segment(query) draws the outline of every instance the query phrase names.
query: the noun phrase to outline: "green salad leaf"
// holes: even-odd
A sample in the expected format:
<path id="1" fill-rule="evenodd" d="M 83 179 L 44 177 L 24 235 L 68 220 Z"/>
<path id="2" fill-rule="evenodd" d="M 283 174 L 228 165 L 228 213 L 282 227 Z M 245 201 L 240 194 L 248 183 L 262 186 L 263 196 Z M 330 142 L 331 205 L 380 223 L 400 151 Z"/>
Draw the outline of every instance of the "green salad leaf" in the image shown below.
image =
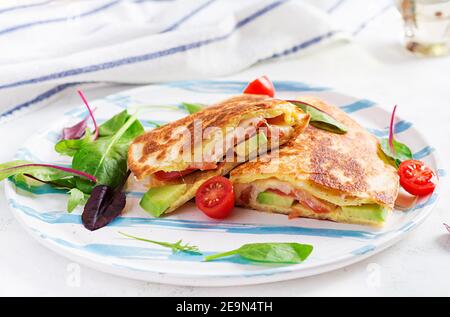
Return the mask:
<path id="1" fill-rule="evenodd" d="M 186 252 L 196 254 L 200 254 L 202 253 L 198 252 L 198 247 L 196 246 L 191 245 L 187 244 L 182 245 L 182 240 L 180 240 L 175 243 L 163 242 L 151 240 L 134 236 L 125 233 L 119 232 L 121 235 L 137 240 L 150 243 L 159 245 L 164 247 L 171 248 L 173 253 L 180 252 Z"/>
<path id="2" fill-rule="evenodd" d="M 412 153 L 410 149 L 406 144 L 399 142 L 394 139 L 392 141 L 395 153 L 392 153 L 389 143 L 389 138 L 385 138 L 380 140 L 380 145 L 383 152 L 387 157 L 391 159 L 394 166 L 398 168 L 398 167 L 401 163 L 402 162 L 406 160 L 413 159 L 413 157 Z"/>
<path id="3" fill-rule="evenodd" d="M 342 123 L 338 121 L 331 116 L 325 112 L 318 109 L 306 103 L 300 101 L 292 100 L 288 100 L 288 102 L 295 104 L 305 112 L 310 114 L 310 124 L 315 127 L 320 129 L 339 134 L 346 134 L 347 130 L 346 126 Z"/>
<path id="4" fill-rule="evenodd" d="M 245 244 L 237 249 L 222 253 L 206 256 L 204 261 L 210 261 L 215 259 L 234 255 L 238 255 L 246 259 L 253 261 L 260 262 L 288 264 L 299 263 L 305 260 L 309 256 L 313 249 L 313 246 L 307 244 L 291 243 L 282 243 L 276 242 L 274 243 L 257 243 Z"/>
<path id="5" fill-rule="evenodd" d="M 67 211 L 70 213 L 79 205 L 84 205 L 88 199 L 89 195 L 84 194 L 83 192 L 76 188 L 72 188 L 68 193 L 69 195 L 67 207 Z"/>
<path id="6" fill-rule="evenodd" d="M 127 158 L 128 148 L 131 142 L 138 136 L 144 132 L 144 128 L 135 116 L 131 116 L 125 110 L 107 121 L 99 127 L 99 133 L 100 137 L 94 142 L 84 144 L 73 156 L 72 165 L 74 169 L 80 170 L 95 176 L 97 179 L 97 185 L 105 185 L 116 188 L 127 173 Z M 90 193 L 94 185 L 81 178 L 76 178 L 76 187 L 85 193 Z"/>
<path id="7" fill-rule="evenodd" d="M 196 103 L 192 103 L 182 102 L 182 106 L 191 114 L 195 113 L 201 110 L 207 106 L 204 104 Z"/>
<path id="8" fill-rule="evenodd" d="M 85 133 L 83 137 L 79 139 L 63 139 L 56 143 L 54 148 L 56 152 L 57 152 L 62 155 L 71 156 L 71 157 L 75 155 L 75 154 L 82 146 L 86 144 L 94 141 L 93 138 L 92 134 L 90 131 L 90 129 L 86 129 Z"/>

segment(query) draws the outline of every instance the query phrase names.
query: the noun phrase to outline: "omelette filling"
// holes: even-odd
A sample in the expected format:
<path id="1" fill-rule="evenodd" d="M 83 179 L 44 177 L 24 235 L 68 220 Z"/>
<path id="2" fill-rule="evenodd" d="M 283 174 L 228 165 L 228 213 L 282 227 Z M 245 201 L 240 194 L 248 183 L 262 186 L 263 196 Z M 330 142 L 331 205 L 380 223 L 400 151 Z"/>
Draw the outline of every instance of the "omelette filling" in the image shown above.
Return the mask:
<path id="1" fill-rule="evenodd" d="M 358 205 L 339 205 L 315 196 L 306 190 L 300 188 L 296 188 L 289 183 L 271 179 L 273 180 L 259 180 L 249 184 L 234 183 L 234 188 L 237 205 L 248 206 L 257 209 L 288 214 L 289 218 L 306 217 L 325 219 L 344 222 L 354 222 L 363 224 L 380 225 L 386 220 L 388 214 L 389 208 L 373 203 L 365 203 Z"/>
<path id="2" fill-rule="evenodd" d="M 224 138 L 216 139 L 203 147 L 213 149 L 220 147 L 226 151 L 218 153 L 213 152 L 203 155 L 203 162 L 193 162 L 185 170 L 177 171 L 159 171 L 154 174 L 157 179 L 162 181 L 179 179 L 194 172 L 199 171 L 215 170 L 222 166 L 226 157 L 230 157 L 223 154 L 236 152 L 239 147 L 253 147 L 249 144 L 256 135 L 264 134 L 265 141 L 262 143 L 267 143 L 267 150 L 270 150 L 273 146 L 271 141 L 274 140 L 274 145 L 278 145 L 285 141 L 293 133 L 294 129 L 291 125 L 295 122 L 290 118 L 286 118 L 287 114 L 283 113 L 274 117 L 267 118 L 263 116 L 254 117 L 242 120 L 238 125 L 237 129 L 233 129 L 232 133 L 227 133 Z M 230 155 L 234 158 L 236 156 Z"/>

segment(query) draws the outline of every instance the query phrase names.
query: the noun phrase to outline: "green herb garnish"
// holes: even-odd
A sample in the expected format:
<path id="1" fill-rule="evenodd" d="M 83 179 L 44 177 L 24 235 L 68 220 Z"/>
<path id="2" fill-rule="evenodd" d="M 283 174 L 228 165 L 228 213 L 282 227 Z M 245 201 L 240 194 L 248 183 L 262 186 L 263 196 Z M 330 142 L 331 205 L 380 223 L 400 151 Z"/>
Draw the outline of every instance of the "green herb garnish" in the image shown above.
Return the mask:
<path id="1" fill-rule="evenodd" d="M 206 107 L 206 105 L 198 103 L 190 103 L 182 102 L 182 106 L 191 114 L 195 113 L 201 110 Z"/>
<path id="2" fill-rule="evenodd" d="M 294 104 L 300 108 L 305 112 L 310 114 L 310 124 L 315 127 L 324 130 L 335 133 L 344 134 L 348 131 L 345 125 L 341 123 L 325 112 L 307 103 L 301 101 L 293 100 L 286 100 L 289 102 Z"/>
<path id="3" fill-rule="evenodd" d="M 78 205 L 84 205 L 88 199 L 89 195 L 84 194 L 83 192 L 76 188 L 73 188 L 68 192 L 69 196 L 67 206 L 67 210 L 70 214 Z"/>
<path id="4" fill-rule="evenodd" d="M 150 243 L 155 244 L 172 249 L 173 254 L 174 253 L 179 252 L 184 252 L 196 254 L 203 254 L 198 251 L 199 250 L 197 246 L 195 246 L 187 244 L 182 245 L 182 240 L 180 240 L 175 243 L 163 242 L 151 240 L 134 236 L 121 232 L 117 232 L 120 234 L 127 237 L 137 240 Z"/>
<path id="5" fill-rule="evenodd" d="M 293 243 L 254 243 L 250 244 L 246 244 L 237 249 L 222 253 L 206 256 L 204 261 L 210 261 L 218 258 L 227 257 L 233 255 L 238 255 L 249 260 L 259 262 L 275 263 L 288 264 L 299 263 L 305 260 L 309 256 L 313 249 L 313 246 L 305 244 Z"/>

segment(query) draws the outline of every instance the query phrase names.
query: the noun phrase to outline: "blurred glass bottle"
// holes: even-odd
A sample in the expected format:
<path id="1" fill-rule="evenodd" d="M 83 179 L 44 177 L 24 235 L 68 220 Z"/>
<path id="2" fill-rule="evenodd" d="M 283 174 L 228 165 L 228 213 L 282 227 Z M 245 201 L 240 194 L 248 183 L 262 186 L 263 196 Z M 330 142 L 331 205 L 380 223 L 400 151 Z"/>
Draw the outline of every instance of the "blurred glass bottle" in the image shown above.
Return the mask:
<path id="1" fill-rule="evenodd" d="M 426 56 L 441 56 L 450 54 L 450 0 L 396 0 L 397 6 L 403 18 L 405 27 L 405 45 L 408 50 L 416 54 Z"/>

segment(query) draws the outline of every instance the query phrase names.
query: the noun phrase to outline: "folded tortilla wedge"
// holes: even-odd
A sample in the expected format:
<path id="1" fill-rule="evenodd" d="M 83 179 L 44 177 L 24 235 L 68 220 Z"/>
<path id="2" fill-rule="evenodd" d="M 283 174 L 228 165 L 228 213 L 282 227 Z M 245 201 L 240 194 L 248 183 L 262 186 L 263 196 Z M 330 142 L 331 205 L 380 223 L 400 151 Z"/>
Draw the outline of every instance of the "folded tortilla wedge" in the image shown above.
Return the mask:
<path id="1" fill-rule="evenodd" d="M 286 144 L 278 151 L 274 151 L 254 162 L 248 162 L 239 166 L 231 172 L 230 179 L 233 183 L 237 204 L 257 210 L 287 214 L 291 217 L 303 217 L 332 220 L 332 221 L 380 226 L 384 223 L 388 215 L 393 208 L 398 192 L 399 182 L 396 170 L 386 162 L 377 139 L 339 109 L 313 97 L 302 97 L 297 100 L 306 102 L 324 111 L 345 125 L 349 131 L 345 134 L 336 134 L 310 126 L 304 131 Z"/>
<path id="2" fill-rule="evenodd" d="M 225 100 L 186 117 L 145 133 L 134 140 L 129 149 L 128 158 L 129 167 L 137 179 L 143 182 L 147 188 L 161 188 L 157 195 L 170 197 L 170 201 L 151 213 L 156 216 L 173 211 L 194 197 L 197 189 L 207 180 L 216 175 L 227 175 L 231 169 L 256 156 L 264 150 L 269 150 L 287 142 L 293 135 L 305 129 L 308 124 L 310 116 L 291 103 L 281 100 L 273 99 L 265 96 L 245 94 Z M 178 177 L 163 177 L 175 173 Z M 176 194 L 166 194 L 167 191 L 176 191 Z M 196 130 L 200 126 L 201 134 Z M 186 137 L 186 130 L 190 136 Z"/>

